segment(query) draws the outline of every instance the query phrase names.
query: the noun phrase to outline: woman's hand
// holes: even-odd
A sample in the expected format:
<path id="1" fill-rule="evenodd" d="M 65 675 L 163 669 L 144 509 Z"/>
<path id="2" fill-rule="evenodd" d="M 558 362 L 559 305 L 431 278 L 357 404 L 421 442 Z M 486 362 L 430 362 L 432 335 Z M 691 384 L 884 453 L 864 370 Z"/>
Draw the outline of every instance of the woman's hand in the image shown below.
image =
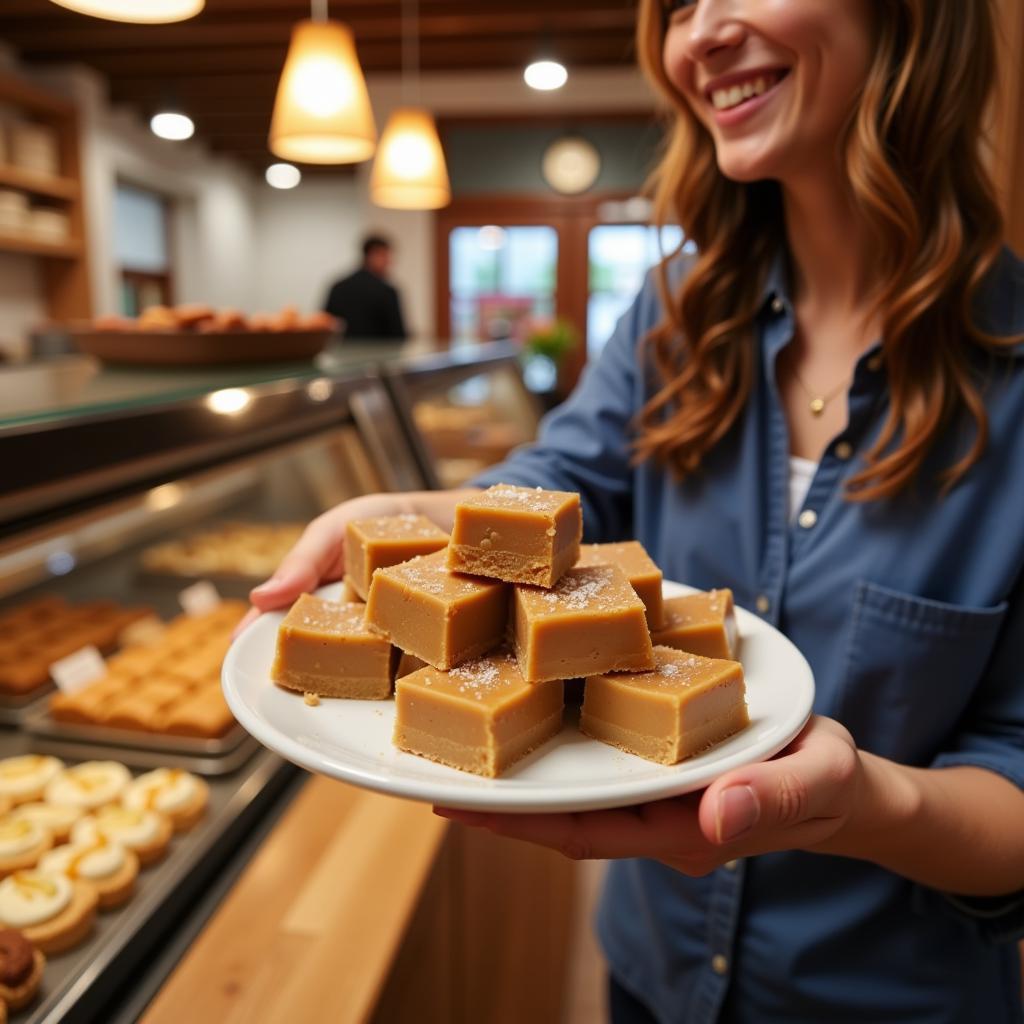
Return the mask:
<path id="1" fill-rule="evenodd" d="M 655 858 L 689 875 L 703 875 L 732 859 L 783 849 L 831 849 L 859 811 L 864 781 L 864 764 L 848 731 L 832 719 L 815 716 L 784 751 L 772 760 L 730 771 L 702 792 L 626 808 L 578 813 L 534 814 L 486 814 L 437 808 L 438 814 L 469 825 L 485 827 L 499 835 L 525 840 L 556 850 L 574 859 Z"/>
<path id="2" fill-rule="evenodd" d="M 408 514 L 425 515 L 447 531 L 451 530 L 455 504 L 471 491 L 438 491 L 434 492 L 384 493 L 361 496 L 342 503 L 317 517 L 306 528 L 301 537 L 270 578 L 249 592 L 253 606 L 237 626 L 233 635 L 237 637 L 259 614 L 291 605 L 303 592 L 311 592 L 321 585 L 341 579 L 344 573 L 344 539 L 348 523 L 357 519 Z"/>

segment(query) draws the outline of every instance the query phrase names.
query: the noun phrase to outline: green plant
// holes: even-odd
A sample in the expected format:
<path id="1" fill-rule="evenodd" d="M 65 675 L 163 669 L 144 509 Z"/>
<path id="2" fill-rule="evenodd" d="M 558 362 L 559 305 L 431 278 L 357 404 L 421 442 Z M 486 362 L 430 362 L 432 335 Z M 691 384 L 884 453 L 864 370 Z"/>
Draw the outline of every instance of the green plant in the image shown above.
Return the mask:
<path id="1" fill-rule="evenodd" d="M 557 364 L 576 346 L 578 339 L 578 332 L 572 323 L 564 318 L 536 318 L 528 321 L 523 337 L 524 350 L 531 355 L 545 356 Z"/>

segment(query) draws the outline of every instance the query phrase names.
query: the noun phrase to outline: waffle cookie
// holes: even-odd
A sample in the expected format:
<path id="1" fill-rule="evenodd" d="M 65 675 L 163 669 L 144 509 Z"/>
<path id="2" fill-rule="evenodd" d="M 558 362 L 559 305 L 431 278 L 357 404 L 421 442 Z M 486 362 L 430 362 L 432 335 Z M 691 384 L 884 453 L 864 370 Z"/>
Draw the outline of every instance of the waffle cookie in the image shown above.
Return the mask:
<path id="1" fill-rule="evenodd" d="M 144 732 L 210 739 L 225 735 L 235 724 L 220 689 L 220 667 L 230 642 L 230 632 L 246 610 L 242 602 L 226 601 L 205 616 L 180 616 L 171 622 L 154 645 L 127 648 L 109 660 L 106 676 L 72 695 L 56 694 L 50 698 L 50 714 L 59 721 Z"/>
<path id="2" fill-rule="evenodd" d="M 133 622 L 153 614 L 150 608 L 130 608 L 108 600 L 99 600 L 72 606 L 59 597 L 47 596 L 33 600 L 0 614 L 0 693 L 11 695 L 26 694 L 49 681 L 49 665 L 91 644 L 105 654 L 115 649 L 121 632 Z"/>

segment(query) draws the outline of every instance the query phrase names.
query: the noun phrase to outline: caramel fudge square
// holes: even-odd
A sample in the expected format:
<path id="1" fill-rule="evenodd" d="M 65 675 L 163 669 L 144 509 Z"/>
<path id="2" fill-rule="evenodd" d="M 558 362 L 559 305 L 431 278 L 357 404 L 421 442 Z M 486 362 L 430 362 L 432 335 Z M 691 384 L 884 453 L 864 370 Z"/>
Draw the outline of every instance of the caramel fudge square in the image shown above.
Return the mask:
<path id="1" fill-rule="evenodd" d="M 655 668 L 650 672 L 596 675 L 586 678 L 580 728 L 585 735 L 662 764 L 675 764 L 731 736 L 749 724 L 742 666 L 734 661 L 706 658 L 658 645 L 654 648 Z"/>
<path id="2" fill-rule="evenodd" d="M 366 699 L 385 699 L 391 696 L 397 653 L 386 639 L 366 627 L 363 620 L 364 604 L 339 604 L 304 593 L 290 609 L 279 628 L 275 658 L 271 670 L 272 680 L 283 687 L 300 692 L 311 692 L 323 697 Z"/>
<path id="3" fill-rule="evenodd" d="M 518 585 L 514 589 L 513 633 L 516 656 L 523 675 L 529 682 L 576 677 L 611 671 L 640 671 L 652 668 L 653 657 L 644 606 L 621 569 L 614 565 L 571 568 L 551 590 Z"/>
<path id="4" fill-rule="evenodd" d="M 438 552 L 399 564 L 379 569 L 374 574 L 366 607 L 366 622 L 372 628 L 389 637 L 395 646 L 438 669 L 447 670 L 500 646 L 504 638 L 507 624 L 509 586 L 499 582 L 451 572 L 445 567 L 445 551 Z"/>
<path id="5" fill-rule="evenodd" d="M 582 566 L 609 564 L 618 566 L 626 575 L 631 585 L 645 605 L 648 628 L 653 631 L 661 627 L 663 615 L 662 581 L 664 575 L 638 540 L 612 543 L 582 545 L 577 565 Z"/>
<path id="6" fill-rule="evenodd" d="M 468 662 L 446 673 L 428 666 L 396 682 L 396 715 L 393 741 L 398 748 L 455 768 L 494 778 L 559 732 L 562 724 L 563 699 L 561 682 L 529 684 L 522 678 L 514 658 L 505 652 Z"/>
<path id="7" fill-rule="evenodd" d="M 367 518 L 350 522 L 346 529 L 345 556 L 345 582 L 356 592 L 359 600 L 366 601 L 373 573 L 376 569 L 404 562 L 416 556 L 430 554 L 447 546 L 449 536 L 423 515 L 400 515 L 396 516 Z"/>
<path id="8" fill-rule="evenodd" d="M 664 603 L 664 618 L 662 628 L 651 632 L 653 643 L 712 658 L 735 659 L 739 641 L 732 591 L 727 588 L 666 599 Z"/>
<path id="9" fill-rule="evenodd" d="M 456 571 L 550 588 L 577 561 L 582 533 L 582 517 L 578 494 L 499 484 L 456 504 L 453 530 L 448 549 L 448 568 Z"/>

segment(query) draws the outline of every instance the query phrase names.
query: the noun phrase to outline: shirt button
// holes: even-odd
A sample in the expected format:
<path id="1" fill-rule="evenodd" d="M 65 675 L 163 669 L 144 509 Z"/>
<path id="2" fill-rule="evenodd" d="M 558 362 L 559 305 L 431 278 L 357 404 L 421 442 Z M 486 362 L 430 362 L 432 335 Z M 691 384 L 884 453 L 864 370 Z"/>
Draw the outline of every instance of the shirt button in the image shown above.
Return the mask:
<path id="1" fill-rule="evenodd" d="M 882 368 L 883 362 L 882 356 L 877 354 L 868 359 L 866 366 L 871 372 L 877 372 Z"/>
<path id="2" fill-rule="evenodd" d="M 797 520 L 800 527 L 807 529 L 813 528 L 816 524 L 817 520 L 817 513 L 812 509 L 804 509 L 799 515 Z"/>
<path id="3" fill-rule="evenodd" d="M 726 870 L 733 872 L 737 869 L 738 864 L 737 860 L 733 859 L 728 861 L 723 865 Z"/>
<path id="4" fill-rule="evenodd" d="M 726 974 L 729 968 L 729 964 L 727 958 L 721 954 L 715 954 L 711 960 L 711 965 L 714 972 L 719 975 L 722 975 Z"/>
<path id="5" fill-rule="evenodd" d="M 853 447 L 849 442 L 841 441 L 835 445 L 835 454 L 837 458 L 843 461 L 846 461 L 850 459 L 853 453 Z"/>
<path id="6" fill-rule="evenodd" d="M 772 312 L 778 315 L 783 313 L 785 309 L 785 305 L 782 299 L 776 296 L 773 299 L 771 303 L 771 308 Z"/>
<path id="7" fill-rule="evenodd" d="M 771 604 L 770 600 L 766 595 L 762 594 L 757 596 L 755 603 L 756 610 L 761 614 L 765 614 L 770 610 Z"/>

